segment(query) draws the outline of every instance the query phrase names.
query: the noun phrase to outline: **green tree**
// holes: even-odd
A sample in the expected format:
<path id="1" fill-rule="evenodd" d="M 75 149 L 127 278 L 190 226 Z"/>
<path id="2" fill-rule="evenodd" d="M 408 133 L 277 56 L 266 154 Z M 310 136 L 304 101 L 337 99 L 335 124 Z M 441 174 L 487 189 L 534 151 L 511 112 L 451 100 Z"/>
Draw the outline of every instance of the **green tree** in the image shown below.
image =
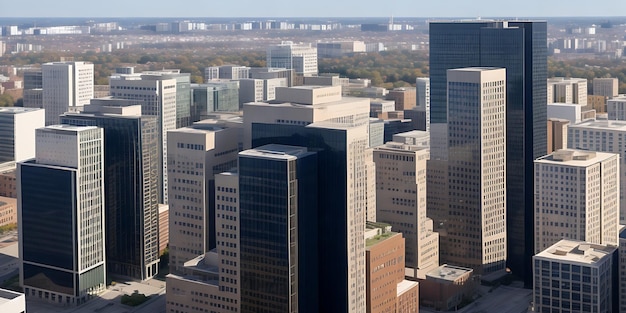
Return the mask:
<path id="1" fill-rule="evenodd" d="M 0 95 L 0 107 L 7 107 L 14 106 L 14 100 L 11 95 L 6 94 L 2 94 L 4 95 Z"/>

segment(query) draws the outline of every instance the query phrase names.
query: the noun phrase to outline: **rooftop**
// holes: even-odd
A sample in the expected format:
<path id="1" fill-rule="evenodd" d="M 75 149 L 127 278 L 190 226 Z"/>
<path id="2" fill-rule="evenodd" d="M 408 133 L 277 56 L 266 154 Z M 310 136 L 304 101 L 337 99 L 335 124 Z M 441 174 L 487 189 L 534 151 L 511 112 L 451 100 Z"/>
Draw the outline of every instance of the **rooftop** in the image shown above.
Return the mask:
<path id="1" fill-rule="evenodd" d="M 594 264 L 606 257 L 610 257 L 616 248 L 609 246 L 585 243 L 587 242 L 568 240 L 562 240 L 541 252 L 535 255 L 535 257 L 585 264 Z"/>
<path id="2" fill-rule="evenodd" d="M 412 289 L 413 288 L 415 288 L 419 283 L 414 281 L 404 280 L 401 281 L 401 282 L 397 284 L 397 296 L 399 296 Z"/>
<path id="3" fill-rule="evenodd" d="M 570 124 L 569 127 L 575 128 L 580 127 L 600 129 L 608 129 L 621 130 L 626 131 L 626 121 L 614 120 L 591 120 L 575 124 Z"/>
<path id="4" fill-rule="evenodd" d="M 23 295 L 24 294 L 20 293 L 13 291 L 5 289 L 0 289 L 0 305 L 16 298 Z"/>
<path id="5" fill-rule="evenodd" d="M 99 127 L 95 126 L 78 126 L 63 124 L 60 124 L 56 125 L 50 125 L 43 128 L 38 129 L 38 130 L 54 132 L 55 131 L 59 131 L 76 132 L 94 129 L 96 129 Z"/>
<path id="6" fill-rule="evenodd" d="M 465 268 L 446 264 L 444 264 L 426 274 L 427 280 L 428 278 L 435 279 L 444 280 L 452 282 L 456 281 L 459 278 L 469 273 L 473 273 L 473 270 L 469 268 Z"/>
<path id="7" fill-rule="evenodd" d="M 616 156 L 616 154 L 583 150 L 567 149 L 561 149 L 534 161 L 537 163 L 558 164 L 571 166 L 586 167 Z"/>
<path id="8" fill-rule="evenodd" d="M 15 114 L 26 113 L 40 110 L 44 110 L 42 109 L 38 108 L 34 108 L 14 107 L 0 107 L 0 114 Z"/>
<path id="9" fill-rule="evenodd" d="M 240 155 L 244 156 L 253 157 L 258 157 L 276 159 L 283 159 L 285 160 L 292 159 L 309 155 L 308 151 L 306 147 L 292 146 L 276 144 L 270 144 L 262 146 L 256 148 L 247 150 L 240 152 Z"/>

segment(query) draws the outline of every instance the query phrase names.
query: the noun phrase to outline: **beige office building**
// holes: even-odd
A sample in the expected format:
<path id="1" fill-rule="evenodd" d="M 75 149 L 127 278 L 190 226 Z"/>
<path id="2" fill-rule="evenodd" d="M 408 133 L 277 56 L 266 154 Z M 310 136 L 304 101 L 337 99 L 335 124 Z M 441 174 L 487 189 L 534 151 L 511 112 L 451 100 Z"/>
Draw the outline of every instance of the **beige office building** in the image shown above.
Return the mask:
<path id="1" fill-rule="evenodd" d="M 87 105 L 94 96 L 94 64 L 83 62 L 51 62 L 42 65 L 42 104 L 45 111 L 45 125 L 51 125 L 58 124 L 60 120 L 60 115 L 66 112 L 77 112 L 82 106 Z"/>
<path id="2" fill-rule="evenodd" d="M 563 149 L 535 160 L 535 253 L 542 251 L 553 245 L 561 239 L 579 240 L 595 244 L 618 245 L 619 205 L 619 160 L 617 154 L 567 149 Z"/>
<path id="3" fill-rule="evenodd" d="M 178 273 L 187 261 L 207 252 L 216 246 L 216 240 L 215 236 L 216 228 L 214 212 L 215 208 L 213 201 L 215 193 L 213 186 L 214 175 L 237 167 L 237 155 L 239 151 L 239 141 L 241 129 L 236 127 L 230 127 L 218 121 L 197 123 L 189 127 L 168 131 L 168 158 L 169 200 L 170 266 L 172 273 Z"/>
<path id="4" fill-rule="evenodd" d="M 448 70 L 448 158 L 447 163 L 448 213 L 444 221 L 445 235 L 440 233 L 440 254 L 441 262 L 472 268 L 476 274 L 488 279 L 504 274 L 507 251 L 506 240 L 506 123 L 505 115 L 506 95 L 506 70 L 502 68 L 475 67 Z"/>
<path id="5" fill-rule="evenodd" d="M 618 78 L 593 78 L 593 95 L 606 96 L 604 97 L 612 98 L 618 96 L 619 82 Z"/>
<path id="6" fill-rule="evenodd" d="M 416 145 L 397 142 L 389 142 L 374 150 L 374 161 L 376 165 L 376 199 L 377 221 L 390 224 L 397 231 L 403 234 L 406 242 L 405 255 L 406 270 L 404 275 L 414 278 L 423 278 L 427 272 L 439 266 L 439 234 L 433 231 L 433 220 L 427 217 L 426 164 L 429 157 L 428 147 L 421 147 Z"/>
<path id="7" fill-rule="evenodd" d="M 547 103 L 567 103 L 578 104 L 583 106 L 587 106 L 587 80 L 583 78 L 574 78 L 554 77 L 552 78 L 548 78 L 547 83 Z"/>
<path id="8" fill-rule="evenodd" d="M 553 118 L 549 118 L 547 122 L 547 150 L 549 154 L 557 150 L 567 148 L 567 131 L 570 121 L 566 119 Z"/>

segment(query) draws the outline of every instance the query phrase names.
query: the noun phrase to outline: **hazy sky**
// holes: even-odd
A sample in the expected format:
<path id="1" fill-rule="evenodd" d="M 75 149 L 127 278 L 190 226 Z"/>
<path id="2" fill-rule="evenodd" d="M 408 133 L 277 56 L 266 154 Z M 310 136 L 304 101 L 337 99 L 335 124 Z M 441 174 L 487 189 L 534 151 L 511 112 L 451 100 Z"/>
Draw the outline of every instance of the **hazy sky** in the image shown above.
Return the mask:
<path id="1" fill-rule="evenodd" d="M 197 0 L 193 1 L 177 0 L 4 0 L 0 0 L 0 17 L 377 17 L 394 15 L 400 17 L 512 17 L 573 16 L 607 16 L 626 15 L 626 0 L 516 0 L 512 1 L 502 0 L 366 0 L 357 1 L 351 0 Z"/>

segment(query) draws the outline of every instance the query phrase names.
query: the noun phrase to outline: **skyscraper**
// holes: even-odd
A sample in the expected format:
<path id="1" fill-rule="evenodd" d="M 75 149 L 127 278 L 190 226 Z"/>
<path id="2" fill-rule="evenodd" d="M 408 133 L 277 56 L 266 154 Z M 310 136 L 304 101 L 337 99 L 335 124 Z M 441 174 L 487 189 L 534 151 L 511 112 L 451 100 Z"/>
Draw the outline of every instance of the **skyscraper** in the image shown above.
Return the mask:
<path id="1" fill-rule="evenodd" d="M 94 126 L 81 127 L 65 125 L 54 125 L 37 130 L 36 157 L 18 164 L 17 172 L 18 186 L 18 223 L 20 267 L 20 284 L 24 286 L 26 296 L 64 305 L 79 305 L 94 295 L 104 291 L 106 282 L 105 277 L 104 175 L 103 130 Z"/>
<path id="2" fill-rule="evenodd" d="M 533 160 L 546 154 L 546 95 L 547 65 L 547 27 L 545 21 L 497 21 L 478 20 L 458 22 L 434 22 L 430 24 L 430 72 L 431 94 L 431 133 L 432 141 L 431 160 L 443 160 L 447 158 L 446 147 L 436 144 L 440 140 L 447 137 L 447 93 L 446 73 L 447 69 L 473 66 L 492 66 L 506 68 L 507 96 L 506 114 L 507 172 L 507 203 L 508 265 L 514 273 L 522 277 L 530 277 L 533 246 Z M 447 189 L 444 184 L 428 189 L 435 192 Z M 530 279 L 526 279 L 526 283 L 530 286 Z M 436 175 L 446 175 L 442 171 Z"/>
<path id="3" fill-rule="evenodd" d="M 448 168 L 449 208 L 446 212 L 444 226 L 447 234 L 441 236 L 440 255 L 442 262 L 472 268 L 477 275 L 503 274 L 505 269 L 506 253 L 506 143 L 505 107 L 506 101 L 506 70 L 499 68 L 464 68 L 448 70 Z"/>
<path id="4" fill-rule="evenodd" d="M 157 173 L 160 166 L 158 155 L 159 140 L 157 134 L 157 122 L 155 116 L 141 116 L 141 101 L 104 98 L 92 100 L 81 113 L 65 113 L 60 120 L 65 124 L 81 126 L 97 126 L 104 129 L 105 212 L 107 233 L 106 258 L 108 274 L 142 280 L 149 279 L 158 273 L 159 265 L 158 210 L 158 195 L 159 187 Z"/>
<path id="5" fill-rule="evenodd" d="M 15 161 L 21 161 L 35 157 L 35 131 L 37 128 L 44 127 L 45 121 L 44 110 L 33 108 L 10 107 L 0 108 L 0 163 Z"/>
<path id="6" fill-rule="evenodd" d="M 295 44 L 290 41 L 284 41 L 280 44 L 272 45 L 267 48 L 267 53 L 266 58 L 268 67 L 275 68 L 279 68 L 294 69 L 296 74 L 304 76 L 318 75 L 318 67 L 317 48 L 310 45 L 312 44 Z"/>
<path id="7" fill-rule="evenodd" d="M 60 115 L 69 111 L 78 111 L 80 107 L 89 104 L 89 100 L 93 97 L 94 73 L 94 68 L 93 64 L 84 62 L 51 62 L 42 65 L 42 85 L 43 89 L 42 100 L 43 107 L 46 111 L 46 125 L 58 124 Z"/>
<path id="8" fill-rule="evenodd" d="M 317 155 L 302 147 L 278 145 L 265 145 L 253 149 L 244 151 L 239 154 L 239 187 L 240 195 L 241 307 L 243 312 L 319 312 L 318 283 L 320 276 L 317 268 L 318 244 L 323 246 L 323 242 L 318 240 L 317 215 Z"/>
<path id="9" fill-rule="evenodd" d="M 553 245 L 561 239 L 580 240 L 588 243 L 618 246 L 619 208 L 619 162 L 617 154 L 565 149 L 540 158 L 535 161 L 535 252 L 538 253 Z"/>

